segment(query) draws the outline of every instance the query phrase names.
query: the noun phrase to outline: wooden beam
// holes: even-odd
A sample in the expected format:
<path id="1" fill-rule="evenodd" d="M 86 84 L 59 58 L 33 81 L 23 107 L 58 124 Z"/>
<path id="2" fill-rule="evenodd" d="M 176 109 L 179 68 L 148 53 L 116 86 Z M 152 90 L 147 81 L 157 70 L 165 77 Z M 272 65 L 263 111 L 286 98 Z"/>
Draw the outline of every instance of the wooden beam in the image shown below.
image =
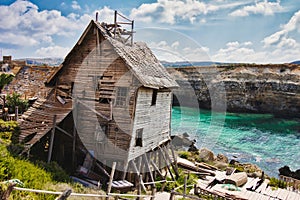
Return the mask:
<path id="1" fill-rule="evenodd" d="M 150 162 L 156 171 L 157 173 L 158 171 L 158 173 L 161 178 L 165 178 L 162 174 L 160 170 L 152 160 Z"/>
<path id="2" fill-rule="evenodd" d="M 172 143 L 171 141 L 169 145 L 170 145 L 170 148 L 172 153 L 172 157 L 173 157 L 176 169 L 178 172 L 177 158 L 177 157 L 174 150 Z"/>
<path id="3" fill-rule="evenodd" d="M 112 168 L 111 172 L 108 186 L 107 190 L 107 194 L 109 194 L 111 191 L 112 183 L 115 171 L 116 166 L 116 162 L 113 162 Z M 110 199 L 108 198 L 110 197 L 106 197 L 106 200 Z"/>
<path id="4" fill-rule="evenodd" d="M 108 121 L 111 120 L 102 114 L 96 111 L 95 109 L 91 108 L 82 101 L 78 99 L 77 101 L 80 103 L 86 108 L 93 112 L 97 115 Z"/>
<path id="5" fill-rule="evenodd" d="M 74 101 L 75 108 L 73 109 L 73 113 L 72 113 L 74 117 L 73 118 L 73 134 L 72 149 L 72 160 L 73 168 L 75 169 L 76 162 L 75 158 L 76 160 L 76 126 L 78 118 L 77 108 L 78 104 L 77 102 L 77 98 L 75 98 Z"/>
<path id="6" fill-rule="evenodd" d="M 137 175 L 137 176 L 139 180 L 139 185 L 140 183 L 142 187 L 145 192 L 146 192 L 146 188 L 144 184 L 143 183 L 142 177 L 141 179 L 139 179 L 140 173 L 136 165 L 132 159 L 130 162 L 133 167 L 134 170 Z"/>
<path id="7" fill-rule="evenodd" d="M 104 174 L 108 177 L 110 177 L 109 173 L 96 161 L 95 163 L 98 168 L 103 171 Z"/>
<path id="8" fill-rule="evenodd" d="M 123 171 L 122 180 L 125 180 L 127 172 L 128 166 L 127 158 L 124 162 L 124 166 Z"/>
<path id="9" fill-rule="evenodd" d="M 54 127 L 63 133 L 71 138 L 73 138 L 73 136 L 69 133 L 64 130 L 58 126 L 57 125 Z"/>
<path id="10" fill-rule="evenodd" d="M 51 133 L 50 144 L 49 148 L 48 155 L 47 163 L 50 163 L 52 155 L 53 148 L 54 138 L 56 123 L 56 117 L 58 116 L 54 115 L 53 118 L 53 125 Z"/>
<path id="11" fill-rule="evenodd" d="M 173 163 L 165 146 L 164 145 L 163 149 L 165 153 L 166 157 L 169 161 L 174 171 L 177 178 L 179 177 L 179 173 L 178 173 L 177 169 Z"/>
<path id="12" fill-rule="evenodd" d="M 147 154 L 143 154 L 143 158 L 145 162 L 145 166 L 146 166 L 149 172 L 150 178 L 152 183 L 153 181 L 154 183 L 154 180 L 151 168 L 150 167 L 150 163 L 149 165 L 148 159 L 146 155 Z M 155 187 L 155 185 L 153 182 L 152 186 Z"/>
<path id="13" fill-rule="evenodd" d="M 159 149 L 161 152 L 161 154 L 166 163 L 167 168 L 173 181 L 175 181 L 175 179 L 170 168 L 167 160 L 165 156 L 161 147 L 159 147 Z"/>
<path id="14" fill-rule="evenodd" d="M 141 185 L 142 181 L 142 175 L 139 175 L 139 179 L 137 191 L 137 195 L 141 195 L 142 183 Z M 137 197 L 137 200 L 141 200 L 141 198 L 139 197 Z"/>

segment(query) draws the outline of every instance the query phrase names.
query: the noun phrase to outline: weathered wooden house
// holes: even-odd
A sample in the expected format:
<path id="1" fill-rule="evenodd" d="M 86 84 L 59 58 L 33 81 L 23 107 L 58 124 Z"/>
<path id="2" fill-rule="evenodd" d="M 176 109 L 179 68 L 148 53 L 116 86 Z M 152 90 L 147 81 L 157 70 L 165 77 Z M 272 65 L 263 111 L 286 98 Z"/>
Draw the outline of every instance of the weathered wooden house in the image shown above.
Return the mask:
<path id="1" fill-rule="evenodd" d="M 103 168 L 110 168 L 113 161 L 117 163 L 117 170 L 121 173 L 117 176 L 125 178 L 127 172 L 141 173 L 157 170 L 163 161 L 168 167 L 173 161 L 169 156 L 168 146 L 170 142 L 170 127 L 172 96 L 171 89 L 179 86 L 177 84 L 147 46 L 144 42 L 132 42 L 133 30 L 129 31 L 121 29 L 117 21 L 112 25 L 102 23 L 92 20 L 76 44 L 67 56 L 57 72 L 50 77 L 46 83 L 52 90 L 47 99 L 37 101 L 29 111 L 23 116 L 21 127 L 22 133 L 20 139 L 25 141 L 32 153 L 41 153 L 41 148 L 46 149 L 48 160 L 54 159 L 63 165 L 69 164 L 82 165 L 84 170 L 90 170 L 91 166 L 81 152 L 89 153 Z M 127 39 L 123 35 L 128 35 Z M 145 166 L 141 167 L 142 162 Z"/>

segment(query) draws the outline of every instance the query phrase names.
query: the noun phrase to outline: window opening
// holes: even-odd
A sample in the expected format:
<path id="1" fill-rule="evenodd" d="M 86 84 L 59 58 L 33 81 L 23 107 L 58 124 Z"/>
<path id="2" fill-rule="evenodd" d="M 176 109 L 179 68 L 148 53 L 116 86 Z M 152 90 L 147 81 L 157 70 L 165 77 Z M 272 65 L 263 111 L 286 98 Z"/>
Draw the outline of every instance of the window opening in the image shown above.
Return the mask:
<path id="1" fill-rule="evenodd" d="M 135 146 L 137 146 L 142 147 L 143 145 L 142 139 L 143 133 L 143 128 L 139 128 L 141 129 L 137 129 L 136 132 L 136 141 Z"/>
<path id="2" fill-rule="evenodd" d="M 158 90 L 157 89 L 153 89 L 152 97 L 151 106 L 156 105 L 157 98 L 157 94 Z"/>
<path id="3" fill-rule="evenodd" d="M 114 103 L 118 106 L 125 106 L 126 104 L 127 96 L 128 92 L 128 88 L 126 87 L 118 87 L 117 92 L 116 103 Z"/>

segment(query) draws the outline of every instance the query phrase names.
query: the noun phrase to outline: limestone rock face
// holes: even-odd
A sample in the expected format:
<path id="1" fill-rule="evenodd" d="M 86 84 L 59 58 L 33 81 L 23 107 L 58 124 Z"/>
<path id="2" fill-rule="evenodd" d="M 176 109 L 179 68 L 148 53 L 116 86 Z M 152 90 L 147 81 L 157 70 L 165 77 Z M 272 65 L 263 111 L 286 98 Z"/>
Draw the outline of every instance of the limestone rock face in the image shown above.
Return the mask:
<path id="1" fill-rule="evenodd" d="M 193 67 L 175 68 L 168 68 L 168 70 L 175 78 L 180 87 L 173 91 L 174 95 L 174 105 L 179 106 L 201 107 L 218 111 L 241 112 L 270 113 L 277 115 L 291 117 L 300 117 L 300 65 L 292 64 L 261 65 L 251 64 L 234 64 L 226 66 Z"/>

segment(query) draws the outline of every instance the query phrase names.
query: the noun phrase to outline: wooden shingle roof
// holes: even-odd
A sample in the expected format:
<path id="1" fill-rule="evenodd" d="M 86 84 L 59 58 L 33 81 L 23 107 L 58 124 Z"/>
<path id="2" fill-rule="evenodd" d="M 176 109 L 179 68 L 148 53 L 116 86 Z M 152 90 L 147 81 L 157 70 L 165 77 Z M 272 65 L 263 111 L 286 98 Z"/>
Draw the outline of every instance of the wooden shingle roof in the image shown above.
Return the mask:
<path id="1" fill-rule="evenodd" d="M 89 30 L 93 27 L 97 27 L 100 31 L 102 35 L 113 47 L 115 51 L 122 59 L 133 74 L 140 82 L 143 86 L 153 88 L 175 88 L 179 87 L 175 80 L 171 76 L 160 62 L 155 56 L 147 45 L 143 42 L 135 42 L 132 46 L 124 44 L 111 36 L 110 32 L 106 29 L 104 24 L 92 20 L 86 29 L 77 43 L 77 45 L 80 45 Z M 48 83 L 55 77 L 55 73 L 47 82 Z M 63 67 L 63 63 L 60 69 L 60 71 Z"/>

